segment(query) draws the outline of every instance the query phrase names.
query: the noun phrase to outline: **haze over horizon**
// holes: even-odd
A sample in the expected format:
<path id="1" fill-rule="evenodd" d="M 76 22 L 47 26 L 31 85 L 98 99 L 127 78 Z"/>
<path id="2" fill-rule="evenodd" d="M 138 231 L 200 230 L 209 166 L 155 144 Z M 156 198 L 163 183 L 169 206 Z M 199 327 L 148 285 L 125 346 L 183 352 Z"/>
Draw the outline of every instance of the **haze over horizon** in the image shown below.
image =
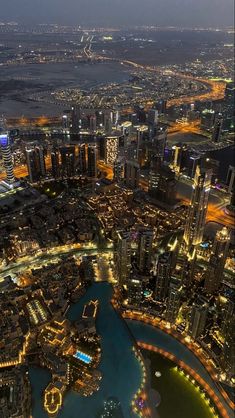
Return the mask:
<path id="1" fill-rule="evenodd" d="M 165 26 L 188 27 L 223 27 L 233 25 L 233 0 L 139 0 L 67 0 L 66 2 L 63 0 L 0 0 L 1 13 L 0 20 L 14 20 L 19 22 L 28 24 L 45 23 L 55 23 L 71 25 L 105 26 L 106 27 L 117 26 L 150 25 Z"/>

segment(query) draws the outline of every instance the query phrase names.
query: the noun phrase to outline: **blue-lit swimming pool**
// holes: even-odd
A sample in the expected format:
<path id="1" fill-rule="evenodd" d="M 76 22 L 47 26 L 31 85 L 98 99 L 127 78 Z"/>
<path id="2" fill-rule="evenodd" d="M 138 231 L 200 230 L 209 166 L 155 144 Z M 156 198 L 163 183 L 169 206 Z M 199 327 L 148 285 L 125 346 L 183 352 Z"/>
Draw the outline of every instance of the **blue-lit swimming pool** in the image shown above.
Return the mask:
<path id="1" fill-rule="evenodd" d="M 92 359 L 92 357 L 80 351 L 78 351 L 74 354 L 73 358 L 74 357 L 77 359 L 82 361 L 87 364 L 91 363 Z"/>

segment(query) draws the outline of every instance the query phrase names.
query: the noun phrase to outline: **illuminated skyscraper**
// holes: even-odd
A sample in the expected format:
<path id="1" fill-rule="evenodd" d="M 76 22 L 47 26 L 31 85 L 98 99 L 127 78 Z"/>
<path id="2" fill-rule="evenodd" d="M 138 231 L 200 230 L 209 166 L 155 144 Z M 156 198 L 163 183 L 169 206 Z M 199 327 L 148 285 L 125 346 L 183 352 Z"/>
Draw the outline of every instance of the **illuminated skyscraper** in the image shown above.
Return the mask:
<path id="1" fill-rule="evenodd" d="M 45 161 L 43 148 L 42 148 L 38 146 L 35 147 L 30 149 L 26 149 L 26 158 L 27 166 L 28 170 L 29 180 L 32 184 L 40 180 L 41 178 L 45 176 L 46 172 L 46 170 Z"/>
<path id="2" fill-rule="evenodd" d="M 211 178 L 212 174 L 211 170 L 206 171 L 202 172 L 200 168 L 201 167 L 197 166 L 193 184 L 192 188 L 193 188 L 192 192 L 191 201 L 188 209 L 188 213 L 186 222 L 184 236 L 184 240 L 189 251 L 202 242 L 203 238 L 203 234 L 206 220 L 206 216 L 208 204 L 209 195 L 211 183 Z"/>
<path id="3" fill-rule="evenodd" d="M 160 157 L 161 161 L 163 161 L 165 152 L 167 137 L 167 127 L 163 126 L 161 126 L 154 131 L 152 140 L 153 146 L 155 150 L 155 156 Z"/>
<path id="4" fill-rule="evenodd" d="M 192 307 L 190 322 L 189 331 L 190 334 L 195 340 L 201 336 L 202 336 L 205 329 L 208 313 L 209 306 L 206 299 L 202 296 L 198 296 Z"/>
<path id="5" fill-rule="evenodd" d="M 117 136 L 109 136 L 105 138 L 105 160 L 106 164 L 113 165 L 116 159 L 117 159 L 119 146 L 119 137 Z"/>
<path id="6" fill-rule="evenodd" d="M 217 291 L 221 283 L 223 277 L 223 273 L 228 253 L 230 241 L 230 232 L 225 226 L 223 229 L 217 232 L 214 242 L 209 263 L 206 270 L 205 279 L 205 290 L 209 293 L 213 293 Z"/>
<path id="7" fill-rule="evenodd" d="M 115 180 L 119 183 L 121 183 L 123 181 L 124 175 L 124 158 L 123 158 L 120 157 L 115 160 L 113 168 L 113 175 Z"/>
<path id="8" fill-rule="evenodd" d="M 144 274 L 148 274 L 150 270 L 151 264 L 152 253 L 153 237 L 153 230 L 149 229 L 144 229 L 139 231 L 139 239 L 137 255 L 137 263 L 139 271 Z"/>
<path id="9" fill-rule="evenodd" d="M 141 304 L 142 296 L 143 282 L 141 278 L 141 277 L 131 275 L 127 283 L 128 297 L 128 302 L 130 305 L 134 305 L 139 306 L 140 302 Z"/>
<path id="10" fill-rule="evenodd" d="M 131 245 L 130 232 L 129 232 L 121 230 L 117 232 L 117 237 L 116 258 L 116 263 L 117 273 L 120 284 L 127 284 L 129 278 L 131 267 Z"/>
<path id="11" fill-rule="evenodd" d="M 155 299 L 160 301 L 164 301 L 168 293 L 170 279 L 171 277 L 171 254 L 172 253 L 168 252 L 159 256 L 157 264 L 156 282 L 155 289 Z"/>
<path id="12" fill-rule="evenodd" d="M 14 175 L 13 166 L 12 156 L 10 144 L 9 137 L 7 133 L 0 133 L 0 146 L 3 159 L 4 169 L 5 167 L 6 173 L 6 180 L 9 185 L 13 185 L 15 179 Z"/>
<path id="13" fill-rule="evenodd" d="M 170 323 L 175 324 L 179 311 L 181 302 L 182 294 L 183 289 L 181 280 L 178 278 L 173 277 L 170 281 L 168 296 L 167 300 L 166 313 L 165 319 Z"/>

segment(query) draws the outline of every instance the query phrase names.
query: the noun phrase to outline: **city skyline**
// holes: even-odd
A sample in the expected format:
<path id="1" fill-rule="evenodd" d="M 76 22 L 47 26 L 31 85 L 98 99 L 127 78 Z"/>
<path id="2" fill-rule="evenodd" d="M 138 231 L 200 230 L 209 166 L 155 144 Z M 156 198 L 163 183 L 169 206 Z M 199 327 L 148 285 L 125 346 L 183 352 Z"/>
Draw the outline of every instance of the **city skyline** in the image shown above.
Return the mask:
<path id="1" fill-rule="evenodd" d="M 234 98 L 235 94 L 232 15 L 232 0 L 145 0 L 31 0 L 3 1 L 0 25 L 0 331 L 0 418 L 160 418 L 234 418 L 235 360 L 235 229 Z"/>

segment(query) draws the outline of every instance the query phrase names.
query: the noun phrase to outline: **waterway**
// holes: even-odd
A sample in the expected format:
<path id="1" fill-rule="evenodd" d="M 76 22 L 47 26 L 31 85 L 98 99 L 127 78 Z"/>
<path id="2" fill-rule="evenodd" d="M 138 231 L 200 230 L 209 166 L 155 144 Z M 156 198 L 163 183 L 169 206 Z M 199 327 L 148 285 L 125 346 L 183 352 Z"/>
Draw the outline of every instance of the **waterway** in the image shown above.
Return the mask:
<path id="1" fill-rule="evenodd" d="M 141 369 L 132 349 L 133 345 L 133 341 L 126 325 L 115 311 L 110 303 L 110 299 L 112 294 L 112 287 L 106 283 L 96 284 L 90 287 L 84 297 L 76 304 L 71 306 L 67 314 L 68 319 L 74 321 L 81 317 L 84 304 L 93 299 L 99 299 L 99 310 L 97 322 L 97 331 L 101 338 L 102 360 L 99 368 L 103 376 L 99 391 L 92 396 L 87 398 L 83 397 L 72 391 L 65 396 L 64 406 L 57 418 L 98 418 L 104 402 L 108 397 L 113 396 L 117 398 L 121 401 L 123 412 L 125 418 L 134 417 L 130 411 L 130 404 L 132 399 L 140 384 L 141 378 Z M 45 370 L 32 369 L 30 375 L 33 388 L 33 418 L 46 418 L 47 416 L 42 407 L 42 392 L 49 380 L 50 374 Z"/>
<path id="2" fill-rule="evenodd" d="M 196 371 L 217 391 L 215 384 L 199 361 L 186 347 L 170 336 L 155 328 L 135 321 L 127 321 L 131 334 L 123 320 L 113 308 L 110 302 L 112 294 L 112 287 L 107 283 L 94 283 L 87 291 L 83 298 L 77 303 L 71 306 L 67 314 L 67 318 L 72 321 L 81 317 L 84 304 L 93 299 L 99 299 L 99 309 L 97 321 L 97 332 L 101 337 L 102 359 L 99 367 L 103 375 L 100 390 L 91 397 L 85 398 L 71 391 L 66 395 L 63 408 L 57 418 L 98 418 L 103 405 L 104 400 L 111 396 L 118 398 L 122 405 L 124 418 L 133 418 L 130 409 L 130 403 L 141 382 L 141 370 L 132 350 L 133 344 L 132 334 L 137 339 L 157 346 L 173 353 Z M 169 402 L 180 407 L 182 414 L 179 418 L 194 418 L 187 414 L 190 409 L 194 410 L 196 418 L 209 418 L 208 409 L 204 406 L 204 401 L 191 391 L 186 390 L 187 383 L 180 382 L 176 379 L 172 381 L 173 376 L 169 370 L 169 365 L 161 359 L 154 362 L 154 369 L 161 369 L 162 377 L 156 387 L 162 398 L 161 408 L 159 406 L 160 418 L 170 418 L 177 415 L 169 415 Z M 48 418 L 42 407 L 42 395 L 51 375 L 45 370 L 32 368 L 29 373 L 32 385 L 33 403 L 33 418 Z M 172 392 L 171 387 L 174 381 L 177 389 Z"/>

